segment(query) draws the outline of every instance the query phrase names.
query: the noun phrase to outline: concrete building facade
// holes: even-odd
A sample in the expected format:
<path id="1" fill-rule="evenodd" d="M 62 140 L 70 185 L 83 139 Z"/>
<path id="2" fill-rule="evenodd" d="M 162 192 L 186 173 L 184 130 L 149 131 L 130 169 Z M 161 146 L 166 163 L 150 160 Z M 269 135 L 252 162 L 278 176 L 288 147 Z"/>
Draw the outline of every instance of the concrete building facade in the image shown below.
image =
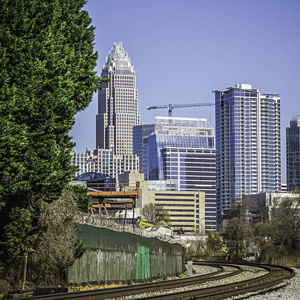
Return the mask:
<path id="1" fill-rule="evenodd" d="M 172 228 L 174 232 L 176 232 L 181 229 L 184 233 L 188 234 L 192 234 L 196 233 L 205 234 L 206 229 L 205 218 L 206 220 L 205 201 L 205 193 L 198 191 L 150 191 L 147 193 L 152 193 L 154 197 L 156 205 L 162 206 L 169 212 L 172 224 Z"/>
<path id="2" fill-rule="evenodd" d="M 94 172 L 99 173 L 106 174 L 114 178 L 116 178 L 121 174 L 129 171 L 134 172 L 138 172 L 139 168 L 139 159 L 137 155 L 129 154 L 119 155 L 115 155 L 112 149 L 100 149 L 98 148 L 93 150 L 87 149 L 85 153 L 77 153 L 75 150 L 70 163 L 79 167 L 79 171 L 74 175 L 77 176 L 89 172 Z"/>
<path id="3" fill-rule="evenodd" d="M 296 189 L 300 190 L 300 115 L 295 115 L 290 122 L 290 127 L 286 127 L 286 155 L 287 177 L 287 191 L 295 191 Z"/>
<path id="4" fill-rule="evenodd" d="M 251 85 L 247 84 L 239 84 L 222 91 L 218 90 L 214 91 L 215 95 L 216 146 L 217 192 L 217 207 L 218 223 L 221 224 L 226 217 L 231 205 L 242 200 L 242 196 L 248 194 L 254 194 L 263 191 L 280 191 L 281 187 L 281 154 L 280 131 L 280 98 L 278 94 L 267 94 L 261 95 L 257 89 L 252 89 Z"/>
<path id="5" fill-rule="evenodd" d="M 141 209 L 146 205 L 151 203 L 162 206 L 169 212 L 174 233 L 180 229 L 187 234 L 199 233 L 204 234 L 206 229 L 205 218 L 205 193 L 198 191 L 180 191 L 174 190 L 175 182 L 169 181 L 170 180 L 162 181 L 159 180 L 155 181 L 148 181 L 144 180 L 144 174 L 138 173 L 130 173 L 128 172 L 119 176 L 120 182 L 125 183 L 125 190 L 126 188 L 126 184 L 132 185 L 136 182 L 139 182 L 140 186 L 139 195 L 136 205 L 136 214 L 141 216 Z M 167 190 L 161 190 L 163 186 Z"/>
<path id="6" fill-rule="evenodd" d="M 138 91 L 136 88 L 136 75 L 130 59 L 122 46 L 122 43 L 115 43 L 112 49 L 109 53 L 101 73 L 102 78 L 109 79 L 110 81 L 101 85 L 102 89 L 98 93 L 98 113 L 96 117 L 96 147 L 103 149 L 111 149 L 115 155 L 124 155 L 133 153 L 133 126 L 140 125 L 140 117 L 138 114 Z"/>

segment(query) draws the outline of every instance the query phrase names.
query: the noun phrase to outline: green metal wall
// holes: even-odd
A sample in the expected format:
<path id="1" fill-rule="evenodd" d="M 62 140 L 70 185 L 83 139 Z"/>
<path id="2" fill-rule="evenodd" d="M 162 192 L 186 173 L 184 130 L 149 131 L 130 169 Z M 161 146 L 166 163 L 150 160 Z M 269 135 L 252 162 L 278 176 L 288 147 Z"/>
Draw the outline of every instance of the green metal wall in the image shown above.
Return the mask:
<path id="1" fill-rule="evenodd" d="M 88 225 L 79 225 L 76 232 L 78 237 L 88 249 L 85 254 L 70 267 L 68 271 L 68 280 L 69 284 L 77 284 L 97 282 L 139 281 L 157 278 L 161 278 L 165 275 L 178 275 L 184 272 L 184 253 L 185 249 L 179 244 L 172 244 L 153 238 L 147 238 L 125 232 L 119 232 Z"/>

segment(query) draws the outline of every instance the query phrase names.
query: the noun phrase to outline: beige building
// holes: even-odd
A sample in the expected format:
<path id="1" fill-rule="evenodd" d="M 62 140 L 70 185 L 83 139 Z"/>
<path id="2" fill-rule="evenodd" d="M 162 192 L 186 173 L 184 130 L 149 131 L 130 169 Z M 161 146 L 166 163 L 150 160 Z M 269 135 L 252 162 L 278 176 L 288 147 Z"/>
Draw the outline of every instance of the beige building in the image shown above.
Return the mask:
<path id="1" fill-rule="evenodd" d="M 205 192 L 195 191 L 153 190 L 148 190 L 148 182 L 144 180 L 144 174 L 138 173 L 127 173 L 119 175 L 119 180 L 120 184 L 126 184 L 127 183 L 131 186 L 138 182 L 140 183 L 140 193 L 136 205 L 136 213 L 140 216 L 141 208 L 145 205 L 151 203 L 163 206 L 170 214 L 172 224 L 172 228 L 175 232 L 181 228 L 186 234 L 198 233 L 205 234 Z M 174 184 L 167 182 L 165 186 L 174 188 Z M 151 182 L 152 187 L 153 189 L 153 182 Z M 160 185 L 159 181 L 156 182 Z"/>
<path id="2" fill-rule="evenodd" d="M 154 199 L 156 205 L 161 205 L 169 212 L 171 219 L 172 224 L 172 228 L 175 232 L 182 228 L 185 234 L 199 233 L 204 234 L 205 232 L 205 192 L 195 191 L 148 191 Z"/>

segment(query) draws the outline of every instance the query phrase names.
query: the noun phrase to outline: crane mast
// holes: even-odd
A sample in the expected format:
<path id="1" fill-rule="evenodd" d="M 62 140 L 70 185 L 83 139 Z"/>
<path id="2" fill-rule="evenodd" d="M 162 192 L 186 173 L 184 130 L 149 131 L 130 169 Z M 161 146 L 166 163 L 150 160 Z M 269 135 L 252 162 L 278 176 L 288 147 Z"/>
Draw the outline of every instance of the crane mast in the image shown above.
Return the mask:
<path id="1" fill-rule="evenodd" d="M 147 107 L 148 110 L 155 109 L 160 109 L 167 108 L 168 110 L 168 116 L 171 117 L 172 117 L 172 114 L 173 108 L 180 108 L 191 107 L 208 106 L 213 106 L 216 104 L 212 102 L 208 103 L 201 103 L 183 104 L 174 104 L 162 105 L 158 105 Z"/>

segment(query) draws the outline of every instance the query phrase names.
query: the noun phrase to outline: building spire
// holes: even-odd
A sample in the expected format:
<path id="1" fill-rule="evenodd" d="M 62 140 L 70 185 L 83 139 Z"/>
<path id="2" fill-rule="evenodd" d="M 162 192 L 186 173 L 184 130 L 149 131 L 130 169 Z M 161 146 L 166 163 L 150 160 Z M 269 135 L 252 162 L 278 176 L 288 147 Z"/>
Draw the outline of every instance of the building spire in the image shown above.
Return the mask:
<path id="1" fill-rule="evenodd" d="M 106 61 L 103 67 L 103 69 L 108 69 L 109 71 L 115 69 L 115 68 L 127 70 L 133 72 L 134 72 L 134 68 L 135 67 L 131 66 L 131 61 L 129 57 L 127 52 L 125 52 L 125 50 L 122 45 L 122 42 L 116 42 L 106 58 Z"/>

